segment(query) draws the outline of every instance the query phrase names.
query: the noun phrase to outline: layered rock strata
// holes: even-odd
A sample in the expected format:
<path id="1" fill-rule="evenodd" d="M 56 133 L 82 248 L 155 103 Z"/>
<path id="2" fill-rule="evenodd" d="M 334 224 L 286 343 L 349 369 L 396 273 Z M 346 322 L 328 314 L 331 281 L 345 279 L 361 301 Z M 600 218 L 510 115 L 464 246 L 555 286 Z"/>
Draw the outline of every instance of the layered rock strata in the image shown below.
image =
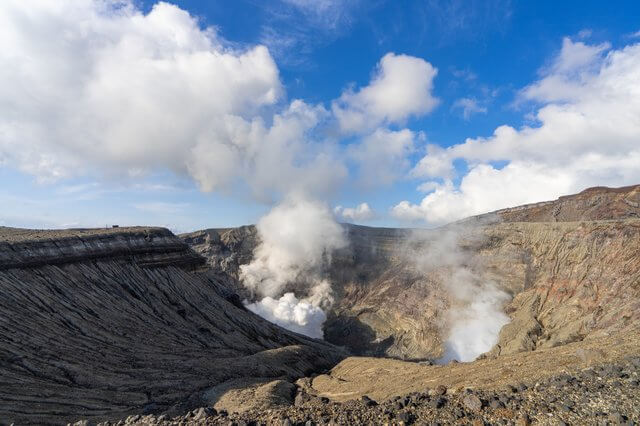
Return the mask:
<path id="1" fill-rule="evenodd" d="M 557 345 L 622 330 L 638 329 L 640 317 L 640 185 L 622 188 L 594 188 L 553 201 L 502 210 L 470 219 L 436 230 L 391 229 L 344 225 L 350 244 L 347 249 L 333 253 L 331 266 L 327 273 L 333 284 L 335 303 L 329 312 L 324 336 L 330 342 L 348 347 L 356 354 L 418 360 L 440 358 L 447 336 L 446 315 L 452 304 L 445 283 L 460 267 L 469 270 L 478 283 L 492 282 L 512 300 L 501 307 L 511 318 L 511 323 L 502 330 L 498 344 L 490 354 L 497 355 Z M 229 277 L 237 285 L 239 266 L 251 261 L 253 250 L 260 239 L 254 226 L 233 229 L 206 230 L 180 236 L 197 252 L 205 256 L 211 269 Z M 417 257 L 425 254 L 411 245 L 430 245 L 428 256 L 443 256 L 445 265 L 417 268 Z M 453 266 L 445 264 L 450 251 L 459 258 Z M 454 235 L 455 244 L 441 242 L 447 234 Z M 238 284 L 237 291 L 243 293 L 242 286 Z"/>
<path id="2" fill-rule="evenodd" d="M 21 424 L 62 424 L 82 418 L 93 420 L 115 419 L 135 413 L 167 412 L 176 414 L 200 405 L 207 390 L 224 383 L 240 379 L 259 382 L 277 379 L 290 380 L 331 367 L 344 356 L 343 352 L 326 343 L 288 332 L 245 310 L 224 285 L 212 278 L 191 272 L 205 261 L 167 230 L 155 228 L 125 228 L 102 230 L 33 231 L 0 228 L 0 418 L 3 422 Z"/>

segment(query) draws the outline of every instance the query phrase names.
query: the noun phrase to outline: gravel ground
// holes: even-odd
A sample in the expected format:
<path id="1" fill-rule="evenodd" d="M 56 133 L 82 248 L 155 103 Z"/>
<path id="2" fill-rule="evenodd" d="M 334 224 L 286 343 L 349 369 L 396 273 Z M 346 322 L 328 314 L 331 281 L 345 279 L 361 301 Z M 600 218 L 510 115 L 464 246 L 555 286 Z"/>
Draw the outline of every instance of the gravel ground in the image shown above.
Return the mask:
<path id="1" fill-rule="evenodd" d="M 533 424 L 556 425 L 640 425 L 640 357 L 633 356 L 615 364 L 605 364 L 582 370 L 576 370 L 533 383 L 517 383 L 497 390 L 447 389 L 444 385 L 384 401 L 377 402 L 365 396 L 358 400 L 337 403 L 301 392 L 296 395 L 294 405 L 257 412 L 246 412 L 241 414 L 218 412 L 211 408 L 200 408 L 180 417 L 170 418 L 163 416 L 133 416 L 116 423 L 102 423 L 101 426 L 132 424 L 181 425 L 233 425 L 237 426 L 260 425 L 329 425 L 376 424 L 399 425 L 409 424 L 430 425 L 516 425 L 521 426 Z"/>

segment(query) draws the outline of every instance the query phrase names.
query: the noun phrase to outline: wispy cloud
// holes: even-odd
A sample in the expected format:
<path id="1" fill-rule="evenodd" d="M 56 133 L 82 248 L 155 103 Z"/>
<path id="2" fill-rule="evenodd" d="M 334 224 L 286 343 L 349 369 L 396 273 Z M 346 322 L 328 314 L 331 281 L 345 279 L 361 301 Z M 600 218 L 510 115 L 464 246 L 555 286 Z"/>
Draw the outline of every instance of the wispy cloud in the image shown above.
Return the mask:
<path id="1" fill-rule="evenodd" d="M 316 27 L 328 29 L 337 29 L 346 25 L 350 24 L 353 18 L 353 13 L 356 7 L 360 4 L 360 0 L 283 0 L 283 3 L 293 6 L 298 11 L 307 18 L 308 21 Z"/>
<path id="2" fill-rule="evenodd" d="M 631 33 L 626 36 L 629 38 L 640 38 L 640 30 L 637 31 L 632 33 Z"/>
<path id="3" fill-rule="evenodd" d="M 428 0 L 420 3 L 418 12 L 423 19 L 425 27 L 436 36 L 441 44 L 447 44 L 452 42 L 456 39 L 473 37 L 478 38 L 488 32 L 502 31 L 510 20 L 512 15 L 511 0 Z"/>
<path id="4" fill-rule="evenodd" d="M 100 184 L 96 182 L 88 182 L 90 183 L 85 183 L 73 185 L 63 185 L 57 188 L 56 192 L 60 195 L 72 195 L 80 193 L 83 193 L 94 190 L 100 186 Z"/>
<path id="5" fill-rule="evenodd" d="M 458 79 L 460 79 L 466 81 L 474 81 L 477 79 L 477 75 L 472 71 L 468 69 L 462 69 L 452 68 L 451 73 Z"/>
<path id="6" fill-rule="evenodd" d="M 153 193 L 184 192 L 188 189 L 171 184 L 147 182 L 139 182 L 118 184 L 112 183 L 108 184 L 96 182 L 88 182 L 68 185 L 61 185 L 55 188 L 54 192 L 59 196 L 66 197 L 75 200 L 94 200 L 109 194 L 132 193 Z"/>
<path id="7" fill-rule="evenodd" d="M 577 38 L 582 39 L 586 39 L 591 37 L 593 33 L 594 32 L 590 29 L 586 28 L 579 31 L 577 35 Z"/>
<path id="8" fill-rule="evenodd" d="M 487 107 L 480 105 L 478 100 L 471 98 L 462 98 L 455 101 L 451 109 L 458 109 L 462 110 L 462 115 L 465 120 L 469 120 L 473 114 L 479 114 L 477 113 L 487 114 Z"/>
<path id="9" fill-rule="evenodd" d="M 308 61 L 314 47 L 335 40 L 348 32 L 358 17 L 362 15 L 364 10 L 372 7 L 373 3 L 360 0 L 282 0 L 275 2 L 265 2 L 263 6 L 268 20 L 263 26 L 261 31 L 260 42 L 267 46 L 279 63 L 289 66 L 302 66 Z"/>

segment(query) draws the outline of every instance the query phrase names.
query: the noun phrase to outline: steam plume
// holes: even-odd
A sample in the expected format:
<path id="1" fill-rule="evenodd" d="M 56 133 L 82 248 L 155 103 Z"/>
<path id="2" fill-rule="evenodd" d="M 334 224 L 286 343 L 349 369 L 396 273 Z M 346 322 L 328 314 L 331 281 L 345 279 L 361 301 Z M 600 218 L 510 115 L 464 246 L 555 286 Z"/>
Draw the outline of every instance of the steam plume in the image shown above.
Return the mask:
<path id="1" fill-rule="evenodd" d="M 277 300 L 271 297 L 265 297 L 260 301 L 246 305 L 248 309 L 271 322 L 290 330 L 299 333 L 315 338 L 323 338 L 323 333 L 322 326 L 326 319 L 326 315 L 322 309 L 304 300 L 299 300 L 293 292 L 288 292 Z"/>
<path id="2" fill-rule="evenodd" d="M 257 302 L 246 305 L 249 309 L 269 320 L 291 330 L 317 338 L 322 337 L 322 325 L 327 317 L 322 309 L 328 309 L 333 303 L 331 284 L 323 275 L 331 260 L 332 251 L 346 246 L 347 242 L 342 227 L 336 222 L 330 209 L 326 204 L 301 197 L 289 197 L 258 222 L 257 229 L 261 242 L 255 250 L 252 262 L 241 266 L 240 277 L 245 286 L 257 297 L 262 298 Z"/>
<path id="3" fill-rule="evenodd" d="M 482 263 L 461 247 L 470 244 L 477 246 L 483 238 L 477 230 L 461 225 L 456 225 L 433 231 L 415 231 L 410 239 L 409 260 L 420 273 L 426 275 L 437 276 L 442 284 L 443 297 L 448 301 L 448 307 L 441 326 L 445 339 L 444 354 L 437 362 L 444 363 L 454 360 L 463 361 L 471 361 L 489 350 L 497 343 L 499 331 L 510 320 L 501 309 L 509 299 L 509 295 L 500 289 L 492 282 L 482 277 Z"/>

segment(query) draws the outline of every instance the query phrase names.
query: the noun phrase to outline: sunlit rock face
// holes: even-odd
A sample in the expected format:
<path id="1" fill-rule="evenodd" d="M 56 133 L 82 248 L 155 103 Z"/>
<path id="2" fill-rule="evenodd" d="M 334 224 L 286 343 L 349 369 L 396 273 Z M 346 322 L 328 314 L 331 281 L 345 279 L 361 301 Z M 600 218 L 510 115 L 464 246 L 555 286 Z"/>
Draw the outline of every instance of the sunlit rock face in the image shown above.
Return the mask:
<path id="1" fill-rule="evenodd" d="M 436 230 L 408 230 L 344 225 L 349 246 L 334 252 L 326 274 L 332 284 L 333 303 L 327 311 L 323 329 L 326 341 L 349 347 L 356 354 L 394 357 L 403 359 L 470 360 L 485 352 L 495 355 L 558 345 L 635 327 L 640 323 L 640 257 L 640 186 L 615 189 L 594 188 L 554 201 L 507 209 L 473 218 Z M 233 229 L 197 231 L 180 237 L 206 258 L 210 269 L 207 273 L 224 275 L 243 299 L 251 296 L 237 280 L 240 265 L 249 263 L 259 239 L 255 228 L 251 226 Z"/>

